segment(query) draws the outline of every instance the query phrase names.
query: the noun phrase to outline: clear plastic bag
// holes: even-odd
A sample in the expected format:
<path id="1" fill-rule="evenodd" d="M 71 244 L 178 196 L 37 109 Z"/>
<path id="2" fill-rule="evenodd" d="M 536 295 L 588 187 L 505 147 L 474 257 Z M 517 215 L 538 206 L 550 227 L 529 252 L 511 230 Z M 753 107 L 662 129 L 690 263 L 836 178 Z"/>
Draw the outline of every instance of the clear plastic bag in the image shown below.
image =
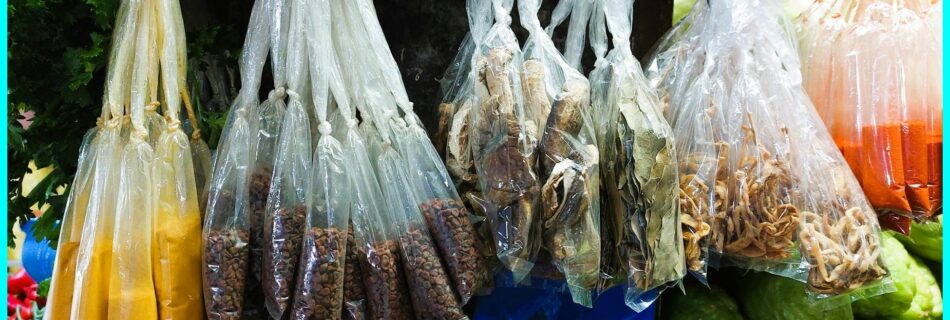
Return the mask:
<path id="1" fill-rule="evenodd" d="M 928 23 L 928 14 L 933 11 L 939 12 L 941 3 L 863 3 L 856 1 L 839 1 L 831 5 L 813 5 L 798 21 L 798 27 L 803 31 L 800 37 L 803 72 L 805 87 L 842 153 L 851 166 L 871 204 L 878 213 L 882 226 L 908 234 L 911 219 L 929 217 L 941 209 L 940 149 L 942 144 L 941 94 L 931 94 L 934 65 L 939 63 L 940 41 L 932 36 L 938 27 Z"/>
<path id="2" fill-rule="evenodd" d="M 120 4 L 113 36 L 114 43 L 110 53 L 101 120 L 102 126 L 94 141 L 95 156 L 90 164 L 94 169 L 88 186 L 89 190 L 86 206 L 83 211 L 85 215 L 76 253 L 75 271 L 68 318 L 73 319 L 104 319 L 109 317 L 111 280 L 113 272 L 113 240 L 118 199 L 116 190 L 119 186 L 119 181 L 124 142 L 122 138 L 123 131 L 129 131 L 123 126 L 124 110 L 130 92 L 131 72 L 123 72 L 130 70 L 134 59 L 132 54 L 135 48 L 139 18 L 143 6 L 141 1 L 124 1 Z M 60 302 L 59 307 L 67 302 Z M 64 252 L 59 255 L 69 254 Z"/>
<path id="3" fill-rule="evenodd" d="M 249 267 L 250 216 L 252 208 L 250 181 L 258 132 L 256 128 L 257 121 L 258 93 L 262 69 L 267 57 L 269 23 L 263 0 L 255 1 L 252 11 L 241 59 L 241 90 L 234 101 L 221 137 L 217 154 L 213 161 L 211 178 L 208 189 L 208 201 L 202 235 L 204 255 L 202 261 L 204 275 L 203 280 L 206 316 L 210 319 L 239 319 L 244 306 L 245 284 L 251 282 L 248 278 Z"/>
<path id="4" fill-rule="evenodd" d="M 510 27 L 511 18 L 509 13 L 513 5 L 513 0 L 472 0 L 468 2 L 469 16 L 494 16 L 494 23 L 487 32 L 473 28 L 472 32 L 476 37 L 476 50 L 473 57 L 474 69 L 478 79 L 475 85 L 475 99 L 470 112 L 469 138 L 483 202 L 474 204 L 487 214 L 492 227 L 498 258 L 513 273 L 515 282 L 523 282 L 533 266 L 541 245 L 536 218 L 541 186 L 533 165 L 537 158 L 537 146 L 540 139 L 536 119 L 531 118 L 522 95 L 520 71 L 522 56 L 518 41 Z M 489 26 L 476 24 L 479 29 Z"/>
<path id="5" fill-rule="evenodd" d="M 343 95 L 334 94 L 346 123 L 344 146 L 344 155 L 353 190 L 353 202 L 351 218 L 356 246 L 356 254 L 362 274 L 366 300 L 366 319 L 404 319 L 413 317 L 412 303 L 404 272 L 398 239 L 386 208 L 392 207 L 387 204 L 380 187 L 375 167 L 369 159 L 374 159 L 378 150 L 374 150 L 378 136 L 366 136 L 375 132 L 373 114 L 366 112 L 354 99 L 367 96 L 364 92 L 363 63 L 362 59 L 366 59 L 364 44 L 353 41 L 356 32 L 350 23 L 358 22 L 353 12 L 348 12 L 344 2 L 331 1 L 332 17 L 340 20 L 340 28 L 333 28 L 333 40 L 343 79 L 349 94 L 345 96 L 354 100 L 352 104 L 339 100 Z M 355 108 L 359 107 L 361 123 L 357 123 Z"/>
<path id="6" fill-rule="evenodd" d="M 627 287 L 625 297 L 626 304 L 638 312 L 653 303 L 657 292 L 685 275 L 684 251 L 680 223 L 676 155 L 672 132 L 660 109 L 660 102 L 643 74 L 639 63 L 630 50 L 629 40 L 632 27 L 632 2 L 607 0 L 598 2 L 592 22 L 591 42 L 598 60 L 590 77 L 595 130 L 602 135 L 598 137 L 603 182 L 606 194 L 602 220 L 605 251 L 605 273 L 616 280 L 619 270 L 626 270 Z M 605 56 L 607 46 L 606 29 L 612 34 L 613 49 Z"/>
<path id="7" fill-rule="evenodd" d="M 159 314 L 157 306 L 157 296 L 154 283 L 151 256 L 153 241 L 152 236 L 153 222 L 156 212 L 156 203 L 154 195 L 159 190 L 154 182 L 154 170 L 155 154 L 148 140 L 148 132 L 144 124 L 147 89 L 149 54 L 137 54 L 134 59 L 131 71 L 130 94 L 130 104 L 129 108 L 131 112 L 129 136 L 122 147 L 119 166 L 114 228 L 112 234 L 111 272 L 107 281 L 109 284 L 108 319 L 121 319 L 133 317 L 157 318 Z M 138 7 L 137 28 L 134 43 L 136 52 L 145 52 L 149 47 L 149 42 L 157 40 L 153 35 L 162 33 L 149 32 L 151 28 L 155 28 L 152 17 L 160 13 L 150 1 Z"/>
<path id="8" fill-rule="evenodd" d="M 807 282 L 810 291 L 819 298 L 846 293 L 855 298 L 884 292 L 886 271 L 880 259 L 878 225 L 859 186 L 803 89 L 798 56 L 776 2 L 761 2 L 752 4 L 718 1 L 710 4 L 699 2 L 690 14 L 661 42 L 650 70 L 670 97 L 668 114 L 685 114 L 695 119 L 697 114 L 707 114 L 711 121 L 710 130 L 717 156 L 715 213 L 711 222 L 710 251 L 722 255 L 726 263 L 783 275 Z"/>
<path id="9" fill-rule="evenodd" d="M 87 213 L 86 209 L 91 195 L 91 186 L 96 169 L 94 165 L 97 157 L 99 143 L 97 136 L 103 125 L 99 124 L 94 128 L 88 130 L 80 147 L 76 174 L 73 181 L 69 186 L 70 191 L 67 200 L 56 249 L 57 253 L 54 264 L 44 317 L 47 320 L 66 319 L 70 317 L 74 288 L 77 257 L 82 231 Z"/>
<path id="10" fill-rule="evenodd" d="M 274 170 L 267 202 L 264 229 L 262 284 L 264 290 L 265 304 L 271 317 L 279 319 L 283 318 L 291 306 L 298 260 L 306 222 L 307 206 L 307 196 L 310 186 L 309 180 L 312 168 L 312 154 L 310 118 L 307 108 L 311 102 L 305 95 L 297 94 L 308 86 L 307 49 L 306 35 L 309 15 L 303 2 L 293 1 L 293 6 L 287 52 L 288 69 L 289 101 L 280 129 L 274 163 Z"/>
<path id="11" fill-rule="evenodd" d="M 522 23 L 530 32 L 524 47 L 524 62 L 522 66 L 522 85 L 526 109 L 537 113 L 537 120 L 541 131 L 539 171 L 543 184 L 541 190 L 540 228 L 543 246 L 567 281 L 568 288 L 575 302 L 588 307 L 592 307 L 591 290 L 597 287 L 600 277 L 601 236 L 600 231 L 600 178 L 598 170 L 599 157 L 592 125 L 589 82 L 582 74 L 570 66 L 554 45 L 548 34 L 544 32 L 537 17 L 541 1 L 530 0 L 518 2 Z"/>

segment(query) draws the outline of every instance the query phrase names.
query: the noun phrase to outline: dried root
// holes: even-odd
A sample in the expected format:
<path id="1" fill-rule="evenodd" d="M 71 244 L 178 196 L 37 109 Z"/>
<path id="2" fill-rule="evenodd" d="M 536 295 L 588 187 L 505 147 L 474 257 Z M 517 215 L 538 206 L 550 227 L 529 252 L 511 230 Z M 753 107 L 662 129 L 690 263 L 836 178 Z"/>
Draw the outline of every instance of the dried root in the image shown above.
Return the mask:
<path id="1" fill-rule="evenodd" d="M 799 236 L 802 242 L 801 251 L 811 264 L 807 282 L 809 287 L 813 292 L 831 294 L 846 292 L 860 287 L 866 283 L 880 279 L 887 273 L 878 261 L 880 240 L 871 220 L 876 218 L 873 214 L 856 207 L 844 210 L 844 214 L 836 219 L 828 214 L 820 214 L 806 211 L 802 213 L 803 224 Z"/>

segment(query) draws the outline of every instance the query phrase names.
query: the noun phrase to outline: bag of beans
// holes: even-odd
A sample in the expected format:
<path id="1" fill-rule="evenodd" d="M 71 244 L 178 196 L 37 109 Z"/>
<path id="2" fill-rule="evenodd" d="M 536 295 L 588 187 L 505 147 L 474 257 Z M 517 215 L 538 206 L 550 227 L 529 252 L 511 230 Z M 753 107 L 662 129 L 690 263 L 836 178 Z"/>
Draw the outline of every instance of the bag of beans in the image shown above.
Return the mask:
<path id="1" fill-rule="evenodd" d="M 202 261 L 204 275 L 203 280 L 206 316 L 210 319 L 235 319 L 241 317 L 244 306 L 245 286 L 248 281 L 250 228 L 250 215 L 253 209 L 250 179 L 257 139 L 256 119 L 258 112 L 258 94 L 263 66 L 267 58 L 269 21 L 263 0 L 258 0 L 253 6 L 241 59 L 241 91 L 233 102 L 212 167 L 212 174 L 208 189 L 208 201 L 202 235 L 204 254 Z"/>
<path id="2" fill-rule="evenodd" d="M 661 41 L 649 70 L 659 85 L 670 98 L 667 106 L 669 115 L 684 114 L 695 121 L 706 119 L 696 116 L 704 113 L 708 118 L 707 126 L 714 148 L 699 158 L 684 157 L 687 166 L 705 166 L 706 155 L 717 158 L 713 216 L 710 220 L 709 251 L 722 256 L 722 263 L 782 275 L 806 282 L 810 292 L 818 298 L 839 295 L 855 298 L 883 293 L 887 288 L 886 269 L 880 258 L 879 228 L 873 212 L 858 183 L 803 89 L 798 56 L 778 2 L 699 1 L 689 15 Z"/>
<path id="3" fill-rule="evenodd" d="M 312 155 L 310 117 L 306 108 L 312 103 L 308 97 L 302 93 L 309 89 L 307 80 L 309 72 L 306 37 L 309 16 L 302 1 L 292 1 L 291 26 L 288 38 L 287 59 L 289 103 L 280 128 L 264 223 L 264 234 L 262 282 L 267 310 L 273 319 L 283 319 L 290 306 L 297 270 L 296 271 L 305 225 L 307 209 L 307 196 L 310 186 L 309 180 L 312 166 Z"/>
<path id="4" fill-rule="evenodd" d="M 265 317 L 264 297 L 262 283 L 264 244 L 264 229 L 267 203 L 270 190 L 279 135 L 283 117 L 286 107 L 287 73 L 286 58 L 291 5 L 289 0 L 264 0 L 262 12 L 266 20 L 265 46 L 269 46 L 270 68 L 272 72 L 273 88 L 251 117 L 256 131 L 252 133 L 255 152 L 251 154 L 252 160 L 251 176 L 249 181 L 250 223 L 250 274 L 247 278 L 244 313 L 246 317 L 255 318 Z M 266 59 L 268 55 L 266 50 L 260 59 Z"/>
<path id="5" fill-rule="evenodd" d="M 290 315 L 291 319 L 340 319 L 343 313 L 344 301 L 343 291 L 348 227 L 351 204 L 350 197 L 352 193 L 342 145 L 332 134 L 334 128 L 327 119 L 328 108 L 332 99 L 339 95 L 345 96 L 345 92 L 330 96 L 330 80 L 339 75 L 330 37 L 329 1 L 322 0 L 309 2 L 297 8 L 312 18 L 305 25 L 312 91 L 315 113 L 319 122 L 319 138 L 313 157 L 313 169 L 310 182 L 306 228 L 304 232 L 293 304 Z"/>
<path id="6" fill-rule="evenodd" d="M 534 167 L 538 157 L 537 148 L 541 138 L 538 120 L 531 117 L 524 102 L 520 74 L 522 62 L 522 52 L 510 25 L 513 0 L 469 0 L 468 6 L 469 17 L 494 17 L 493 23 L 485 23 L 484 19 L 470 19 L 475 43 L 475 52 L 472 59 L 475 82 L 474 99 L 469 116 L 469 132 L 470 146 L 483 201 L 473 204 L 486 213 L 491 224 L 498 258 L 504 266 L 512 272 L 514 282 L 519 283 L 524 281 L 532 268 L 541 244 L 537 215 L 540 196 L 541 183 Z"/>
<path id="7" fill-rule="evenodd" d="M 594 124 L 601 162 L 601 175 L 605 193 L 602 219 L 605 272 L 612 281 L 606 281 L 606 286 L 615 283 L 617 279 L 626 279 L 625 303 L 638 312 L 653 303 L 660 291 L 680 280 L 686 274 L 679 208 L 679 194 L 675 147 L 671 126 L 663 117 L 660 102 L 643 73 L 640 64 L 632 53 L 629 40 L 632 29 L 632 1 L 598 0 L 592 18 L 591 42 L 597 61 L 590 75 Z M 608 52 L 607 30 L 611 35 L 612 49 Z"/>
<path id="8" fill-rule="evenodd" d="M 563 275 L 574 302 L 588 307 L 592 306 L 591 290 L 597 287 L 600 279 L 601 242 L 600 227 L 600 192 L 599 157 L 591 117 L 590 86 L 586 77 L 569 65 L 542 27 L 537 15 L 541 2 L 536 0 L 523 0 L 519 2 L 520 23 L 528 29 L 529 35 L 523 49 L 524 59 L 521 66 L 521 84 L 526 113 L 539 123 L 541 132 L 538 167 L 542 184 L 539 222 L 544 252 Z"/>

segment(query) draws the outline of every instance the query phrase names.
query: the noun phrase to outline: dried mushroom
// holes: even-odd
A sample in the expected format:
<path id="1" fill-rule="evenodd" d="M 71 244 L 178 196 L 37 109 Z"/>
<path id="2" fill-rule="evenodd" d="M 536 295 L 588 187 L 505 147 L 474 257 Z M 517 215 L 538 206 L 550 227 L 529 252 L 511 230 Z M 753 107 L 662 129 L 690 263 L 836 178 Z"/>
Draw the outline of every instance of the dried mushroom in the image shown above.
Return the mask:
<path id="1" fill-rule="evenodd" d="M 844 210 L 844 214 L 836 219 L 829 219 L 829 214 L 822 214 L 806 211 L 802 212 L 803 225 L 799 235 L 802 242 L 802 252 L 811 264 L 807 281 L 809 288 L 816 293 L 843 293 L 860 287 L 866 283 L 880 279 L 887 273 L 877 258 L 880 253 L 878 233 L 868 221 L 875 218 L 873 213 L 856 207 Z M 844 209 L 832 207 L 834 209 Z"/>

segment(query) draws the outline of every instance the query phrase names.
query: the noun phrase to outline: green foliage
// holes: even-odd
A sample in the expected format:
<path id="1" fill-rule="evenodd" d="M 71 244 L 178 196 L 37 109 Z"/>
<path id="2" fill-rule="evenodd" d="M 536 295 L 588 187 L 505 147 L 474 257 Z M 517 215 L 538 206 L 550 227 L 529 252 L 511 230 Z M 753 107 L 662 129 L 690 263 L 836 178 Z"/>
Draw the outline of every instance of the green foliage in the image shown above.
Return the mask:
<path id="1" fill-rule="evenodd" d="M 9 69 L 8 142 L 8 226 L 18 220 L 23 222 L 32 216 L 30 206 L 50 204 L 49 214 L 44 216 L 34 227 L 37 238 L 48 238 L 55 241 L 59 234 L 54 222 L 61 217 L 67 193 L 57 194 L 55 189 L 69 184 L 76 169 L 76 161 L 81 140 L 87 129 L 93 126 L 99 112 L 111 31 L 118 0 L 88 0 L 84 2 L 57 0 L 11 0 L 8 5 L 8 65 Z M 54 170 L 28 194 L 22 195 L 21 182 L 24 175 L 29 172 L 27 165 L 33 160 L 38 168 L 53 166 Z M 20 112 L 35 111 L 29 130 L 25 130 L 17 120 L 22 119 Z M 8 246 L 14 241 L 12 231 L 8 229 Z"/>

